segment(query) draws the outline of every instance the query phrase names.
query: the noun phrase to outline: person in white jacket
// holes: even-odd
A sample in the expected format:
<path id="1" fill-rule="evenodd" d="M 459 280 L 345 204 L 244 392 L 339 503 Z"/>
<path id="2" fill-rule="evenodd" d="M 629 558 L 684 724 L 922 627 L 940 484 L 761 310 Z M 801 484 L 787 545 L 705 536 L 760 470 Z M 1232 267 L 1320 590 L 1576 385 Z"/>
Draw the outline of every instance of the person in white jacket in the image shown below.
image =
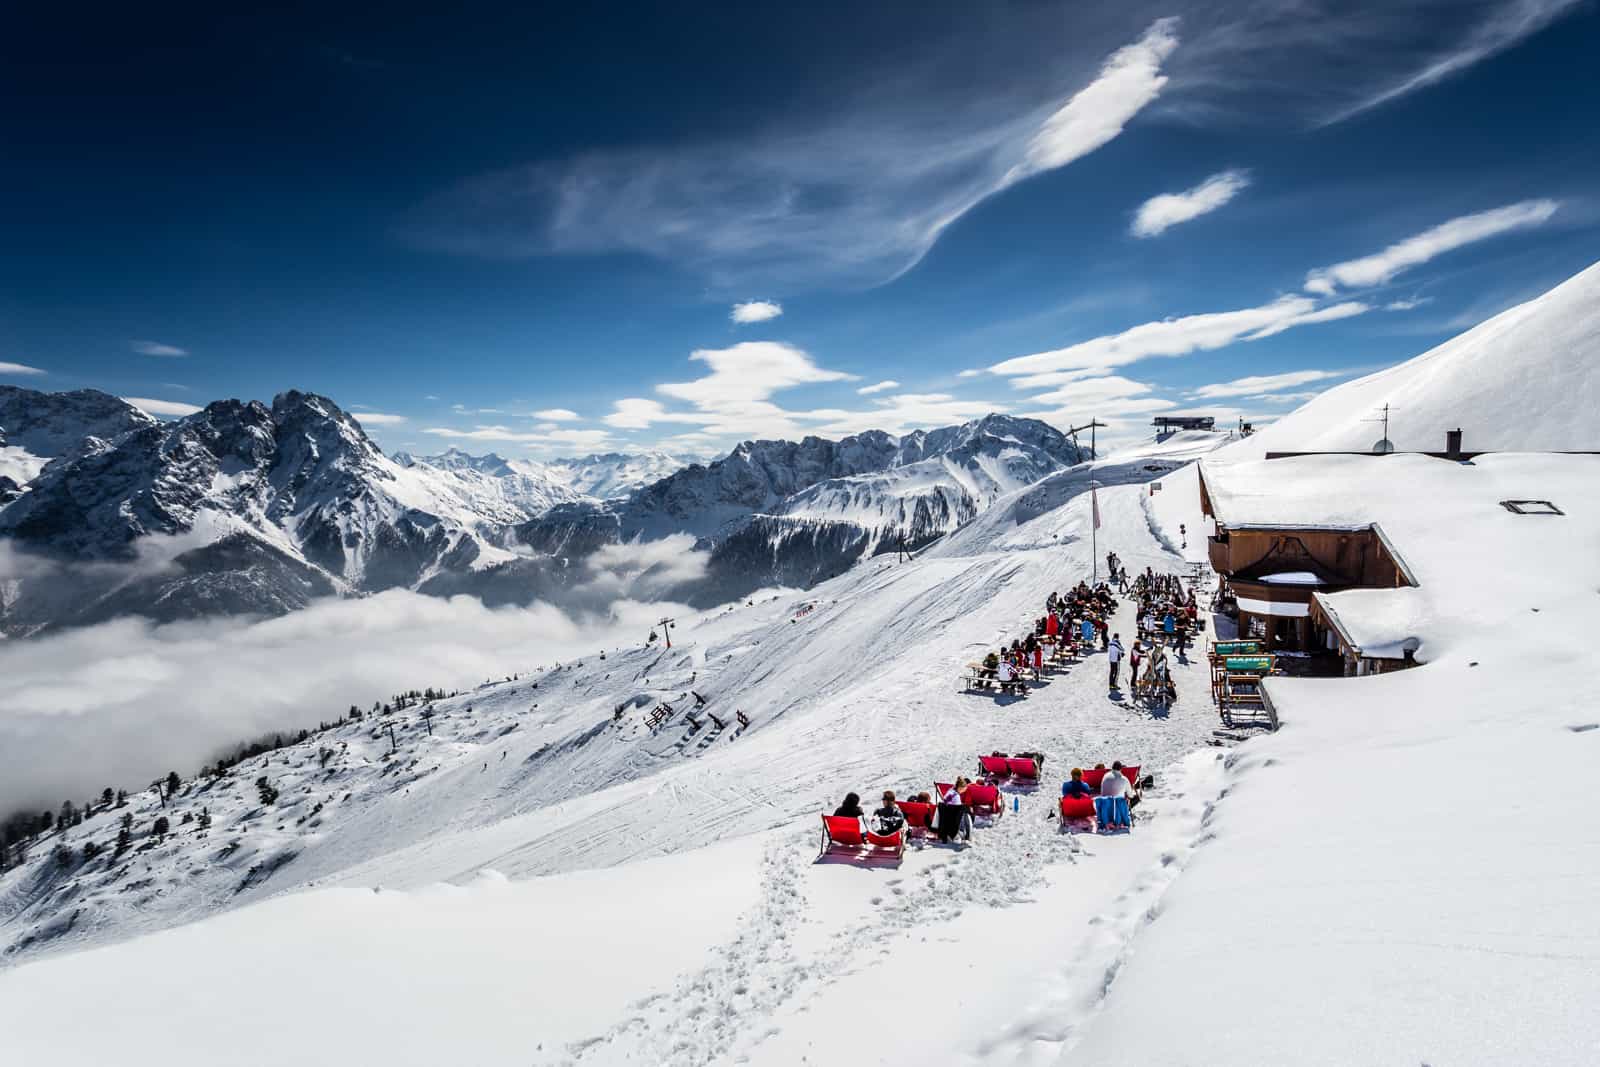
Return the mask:
<path id="1" fill-rule="evenodd" d="M 1120 828 L 1131 828 L 1131 816 L 1128 798 L 1130 784 L 1123 770 L 1123 766 L 1119 761 L 1113 763 L 1111 770 L 1106 773 L 1101 782 L 1100 794 L 1096 801 L 1096 814 L 1102 830 L 1112 830 Z"/>
<path id="2" fill-rule="evenodd" d="M 1118 689 L 1118 676 L 1120 664 L 1124 654 L 1124 650 L 1120 640 L 1120 634 L 1114 634 L 1107 647 L 1107 656 L 1109 664 L 1109 688 Z"/>

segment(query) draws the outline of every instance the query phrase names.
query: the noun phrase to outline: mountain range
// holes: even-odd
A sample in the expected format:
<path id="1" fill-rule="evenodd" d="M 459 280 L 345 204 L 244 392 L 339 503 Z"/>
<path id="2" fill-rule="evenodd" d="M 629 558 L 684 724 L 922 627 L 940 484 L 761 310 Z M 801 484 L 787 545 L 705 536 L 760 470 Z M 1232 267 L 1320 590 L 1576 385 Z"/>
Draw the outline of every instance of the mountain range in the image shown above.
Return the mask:
<path id="1" fill-rule="evenodd" d="M 11 549 L 0 589 L 0 629 L 17 635 L 133 614 L 164 621 L 218 614 L 280 615 L 325 595 L 360 595 L 398 587 L 439 594 L 472 593 L 496 604 L 557 597 L 588 573 L 579 563 L 605 547 L 687 534 L 708 560 L 704 575 L 663 590 L 697 605 L 719 602 L 771 584 L 809 585 L 874 552 L 917 547 L 971 520 L 999 495 L 1085 460 L 1088 453 L 1045 423 L 995 414 L 965 425 L 898 437 L 875 431 L 835 440 L 747 441 L 713 463 L 688 463 L 663 453 L 611 454 L 541 463 L 449 450 L 437 456 L 385 455 L 353 417 L 327 397 L 292 390 L 264 403 L 221 400 L 183 418 L 161 422 L 108 393 L 48 393 L 8 387 L 0 391 L 0 544 Z"/>

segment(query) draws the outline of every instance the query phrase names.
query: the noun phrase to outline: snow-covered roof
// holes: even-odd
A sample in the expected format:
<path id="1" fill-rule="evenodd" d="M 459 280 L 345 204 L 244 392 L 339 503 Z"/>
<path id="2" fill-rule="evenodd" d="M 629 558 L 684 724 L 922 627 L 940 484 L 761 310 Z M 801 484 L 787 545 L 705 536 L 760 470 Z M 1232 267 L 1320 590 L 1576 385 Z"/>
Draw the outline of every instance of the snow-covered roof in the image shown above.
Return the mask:
<path id="1" fill-rule="evenodd" d="M 1368 654 L 1397 656 L 1408 641 L 1420 644 L 1419 655 L 1426 660 L 1464 633 L 1499 620 L 1508 623 L 1543 602 L 1568 596 L 1575 581 L 1593 589 L 1600 580 L 1600 513 L 1595 490 L 1600 484 L 1600 456 L 1547 453 L 1507 453 L 1482 456 L 1467 464 L 1414 455 L 1325 455 L 1228 464 L 1205 461 L 1202 474 L 1218 521 L 1230 527 L 1376 528 L 1416 582 L 1416 588 L 1351 590 L 1316 595 L 1348 640 Z M 1563 515 L 1516 515 L 1499 505 L 1503 499 L 1549 499 L 1564 511 Z"/>

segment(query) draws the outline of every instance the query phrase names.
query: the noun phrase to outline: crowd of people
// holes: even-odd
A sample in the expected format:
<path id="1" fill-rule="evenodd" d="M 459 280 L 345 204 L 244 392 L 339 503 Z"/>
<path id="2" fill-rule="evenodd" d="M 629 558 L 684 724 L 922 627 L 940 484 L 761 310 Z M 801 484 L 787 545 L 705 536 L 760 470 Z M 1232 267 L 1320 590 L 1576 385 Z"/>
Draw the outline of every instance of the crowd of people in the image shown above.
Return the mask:
<path id="1" fill-rule="evenodd" d="M 1187 662 L 1186 651 L 1198 624 L 1198 607 L 1192 590 L 1186 591 L 1179 576 L 1158 574 L 1149 568 L 1129 582 L 1129 590 L 1135 600 L 1137 633 L 1132 649 L 1127 652 L 1130 680 L 1137 698 L 1168 703 L 1176 699 L 1176 688 L 1168 655 L 1169 648 L 1180 662 Z M 1115 688 L 1116 673 L 1113 667 L 1112 681 Z"/>
<path id="2" fill-rule="evenodd" d="M 933 829 L 942 843 L 950 843 L 957 838 L 970 843 L 973 822 L 966 792 L 973 782 L 968 777 L 960 776 L 936 799 L 928 792 L 921 792 L 909 798 L 908 802 L 930 806 L 934 811 Z M 849 792 L 833 813 L 834 817 L 857 818 L 873 833 L 883 836 L 893 835 L 907 827 L 906 815 L 894 790 L 884 790 L 881 799 L 881 805 L 868 816 L 861 806 L 859 794 Z"/>
<path id="3" fill-rule="evenodd" d="M 860 820 L 864 830 L 886 837 L 908 829 L 908 819 L 902 803 L 922 805 L 932 812 L 931 823 L 926 826 L 944 845 L 960 840 L 964 844 L 972 843 L 973 811 L 968 793 L 975 781 L 967 776 L 958 776 L 938 796 L 922 791 L 902 802 L 893 790 L 883 790 L 880 806 L 869 814 L 863 809 L 859 793 L 849 792 L 832 816 Z M 1097 787 L 1091 787 L 1084 779 L 1085 771 L 1074 767 L 1061 788 L 1061 796 L 1091 799 L 1094 803 L 1096 821 L 1101 832 L 1131 831 L 1131 811 L 1140 801 L 1139 787 L 1125 775 L 1123 762 L 1115 761 L 1108 769 L 1104 763 L 1094 766 L 1100 780 Z M 1032 759 L 1041 774 L 1046 758 L 1041 752 L 1020 752 L 1014 757 Z M 998 784 L 992 776 L 985 776 L 985 784 Z"/>

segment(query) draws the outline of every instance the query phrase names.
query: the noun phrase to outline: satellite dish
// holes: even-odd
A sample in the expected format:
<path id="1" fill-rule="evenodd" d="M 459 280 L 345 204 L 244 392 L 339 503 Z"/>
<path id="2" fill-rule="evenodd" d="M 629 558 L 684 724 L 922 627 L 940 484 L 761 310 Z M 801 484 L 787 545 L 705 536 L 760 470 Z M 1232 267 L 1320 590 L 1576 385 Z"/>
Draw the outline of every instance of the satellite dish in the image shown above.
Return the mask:
<path id="1" fill-rule="evenodd" d="M 1394 445 L 1388 438 L 1380 438 L 1372 447 L 1373 454 L 1388 454 L 1394 452 Z"/>

